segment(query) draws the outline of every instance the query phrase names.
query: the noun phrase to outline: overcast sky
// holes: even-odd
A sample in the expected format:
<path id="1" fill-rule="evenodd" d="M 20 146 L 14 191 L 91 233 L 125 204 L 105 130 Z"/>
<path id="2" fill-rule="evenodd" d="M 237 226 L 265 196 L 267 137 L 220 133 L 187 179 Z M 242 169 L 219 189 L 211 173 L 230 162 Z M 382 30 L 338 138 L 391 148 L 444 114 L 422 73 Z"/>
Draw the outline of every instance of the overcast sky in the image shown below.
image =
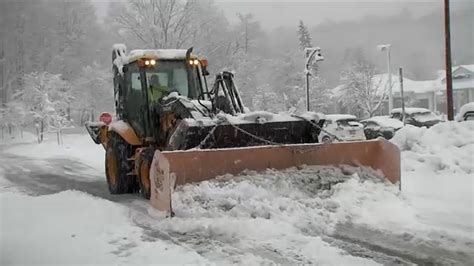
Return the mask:
<path id="1" fill-rule="evenodd" d="M 265 29 L 272 29 L 282 26 L 292 26 L 297 25 L 299 20 L 303 20 L 307 25 L 314 26 L 322 22 L 329 20 L 338 21 L 359 19 L 368 15 L 381 16 L 388 16 L 401 12 L 404 8 L 416 16 L 422 16 L 443 8 L 443 0 L 334 0 L 302 0 L 292 1 L 270 0 L 260 0 L 256 1 L 248 0 L 215 0 L 216 4 L 221 8 L 226 15 L 227 19 L 234 24 L 237 20 L 236 13 L 252 13 Z M 453 8 L 470 6 L 474 8 L 474 0 L 451 0 Z M 99 16 L 103 16 L 106 12 L 107 2 L 112 0 L 100 0 L 94 2 L 99 11 Z"/>
<path id="2" fill-rule="evenodd" d="M 305 24 L 313 26 L 325 21 L 330 20 L 337 21 L 358 19 L 368 15 L 383 16 L 392 15 L 398 13 L 405 8 L 415 15 L 422 15 L 431 12 L 437 8 L 441 8 L 440 1 L 396 1 L 392 0 L 368 1 L 352 1 L 348 0 L 342 1 L 325 1 L 311 0 L 290 2 L 288 1 L 253 1 L 217 0 L 218 5 L 222 7 L 228 18 L 232 22 L 236 21 L 236 13 L 251 13 L 255 15 L 256 19 L 260 21 L 263 27 L 269 29 L 285 25 L 297 25 L 299 20 L 303 20 Z"/>

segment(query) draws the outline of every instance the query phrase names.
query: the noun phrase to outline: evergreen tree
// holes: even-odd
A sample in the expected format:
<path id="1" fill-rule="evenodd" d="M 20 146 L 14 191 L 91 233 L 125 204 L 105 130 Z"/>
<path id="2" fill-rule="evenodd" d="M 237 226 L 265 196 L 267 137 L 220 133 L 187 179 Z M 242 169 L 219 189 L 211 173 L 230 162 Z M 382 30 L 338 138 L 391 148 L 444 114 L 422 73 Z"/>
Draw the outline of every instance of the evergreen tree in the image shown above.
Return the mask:
<path id="1" fill-rule="evenodd" d="M 304 24 L 302 20 L 301 19 L 298 28 L 298 33 L 299 43 L 301 50 L 303 50 L 308 47 L 312 47 L 310 34 L 307 28 Z"/>

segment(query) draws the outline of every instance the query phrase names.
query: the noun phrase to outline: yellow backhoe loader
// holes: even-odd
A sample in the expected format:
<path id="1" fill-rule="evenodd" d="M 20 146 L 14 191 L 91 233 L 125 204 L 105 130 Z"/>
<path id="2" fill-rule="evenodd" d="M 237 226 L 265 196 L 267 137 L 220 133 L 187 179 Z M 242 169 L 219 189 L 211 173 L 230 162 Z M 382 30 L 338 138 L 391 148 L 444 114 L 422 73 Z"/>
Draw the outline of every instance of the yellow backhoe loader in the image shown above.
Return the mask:
<path id="1" fill-rule="evenodd" d="M 318 143 L 318 137 L 324 123 L 324 114 L 309 112 L 297 115 L 262 112 L 251 112 L 243 105 L 240 93 L 234 84 L 232 72 L 218 73 L 212 87 L 208 87 L 206 78 L 209 74 L 207 70 L 208 61 L 193 54 L 191 50 L 134 50 L 127 54 L 125 45 L 114 45 L 112 57 L 114 74 L 115 116 L 105 113 L 101 115 L 99 122 L 86 122 L 86 128 L 95 142 L 102 145 L 106 151 L 105 165 L 108 187 L 112 194 L 132 193 L 136 192 L 151 200 L 152 206 L 168 215 L 173 215 L 171 199 L 173 190 L 177 185 L 208 180 L 224 174 L 237 174 L 245 170 L 262 171 L 269 168 L 283 169 L 301 165 L 350 165 L 373 168 L 394 184 L 400 180 L 400 153 L 397 147 L 384 139 L 355 142 Z"/>

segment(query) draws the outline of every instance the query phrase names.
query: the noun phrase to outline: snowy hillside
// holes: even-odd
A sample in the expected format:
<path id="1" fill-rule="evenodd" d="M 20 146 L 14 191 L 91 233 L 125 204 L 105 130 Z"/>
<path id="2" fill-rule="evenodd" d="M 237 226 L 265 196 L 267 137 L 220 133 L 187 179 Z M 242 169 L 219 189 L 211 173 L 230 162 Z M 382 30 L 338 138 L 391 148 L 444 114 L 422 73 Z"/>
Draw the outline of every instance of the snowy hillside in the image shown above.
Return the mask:
<path id="1" fill-rule="evenodd" d="M 400 130 L 393 140 L 402 150 L 402 192 L 398 187 L 372 177 L 367 173 L 348 168 L 301 167 L 278 172 L 271 170 L 261 173 L 249 172 L 235 177 L 227 176 L 198 184 L 179 187 L 174 196 L 176 217 L 169 219 L 157 219 L 152 215 L 148 202 L 133 195 L 112 196 L 108 194 L 103 171 L 103 148 L 95 145 L 86 135 L 64 135 L 64 146 L 58 146 L 53 139 L 40 143 L 2 145 L 0 155 L 2 236 L 0 264 L 33 264 L 104 263 L 141 265 L 151 263 L 231 264 L 236 263 L 248 265 L 266 263 L 291 264 L 315 262 L 322 265 L 343 265 L 411 263 L 467 263 L 474 258 L 468 253 L 474 246 L 474 203 L 473 156 L 474 149 L 474 122 L 453 123 L 449 122 L 436 125 L 430 129 L 407 127 Z M 334 181 L 345 181 L 329 188 L 326 184 Z"/>

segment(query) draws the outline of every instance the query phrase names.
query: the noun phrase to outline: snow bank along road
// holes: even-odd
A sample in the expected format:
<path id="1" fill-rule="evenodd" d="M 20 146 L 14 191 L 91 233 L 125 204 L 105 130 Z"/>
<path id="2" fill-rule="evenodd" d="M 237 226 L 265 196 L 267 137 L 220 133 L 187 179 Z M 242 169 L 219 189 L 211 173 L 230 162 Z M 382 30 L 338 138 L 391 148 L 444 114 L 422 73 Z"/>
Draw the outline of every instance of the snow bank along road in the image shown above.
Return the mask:
<path id="1" fill-rule="evenodd" d="M 103 172 L 104 153 L 101 147 L 94 145 L 86 135 L 66 135 L 63 146 L 56 146 L 54 138 L 40 145 L 32 143 L 0 144 L 0 264 L 128 264 L 184 263 L 201 264 L 310 264 L 334 265 L 387 264 L 448 264 L 468 265 L 474 263 L 474 241 L 473 180 L 474 122 L 440 124 L 428 130 L 410 127 L 402 129 L 393 140 L 402 150 L 402 192 L 395 186 L 382 182 L 368 172 L 346 167 L 342 169 L 332 168 L 301 167 L 280 172 L 269 170 L 264 173 L 248 173 L 235 177 L 225 176 L 219 179 L 179 188 L 174 199 L 176 215 L 173 219 L 155 219 L 149 209 L 148 202 L 134 195 L 109 195 Z"/>

